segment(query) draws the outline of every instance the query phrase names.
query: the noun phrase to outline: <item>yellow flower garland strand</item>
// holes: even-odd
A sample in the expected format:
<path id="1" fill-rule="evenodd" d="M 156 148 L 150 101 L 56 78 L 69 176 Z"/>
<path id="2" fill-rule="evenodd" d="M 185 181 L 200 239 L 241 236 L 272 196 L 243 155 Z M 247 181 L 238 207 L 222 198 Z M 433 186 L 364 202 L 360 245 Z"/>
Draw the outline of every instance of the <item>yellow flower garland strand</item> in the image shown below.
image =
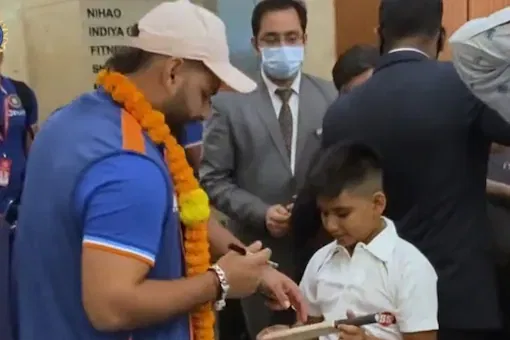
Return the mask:
<path id="1" fill-rule="evenodd" d="M 210 264 L 210 259 L 207 224 L 210 213 L 209 202 L 206 194 L 200 187 L 186 158 L 184 150 L 177 142 L 165 121 L 165 117 L 161 112 L 154 110 L 144 96 L 126 76 L 116 72 L 102 71 L 98 76 L 96 83 L 101 86 L 112 96 L 113 100 L 123 106 L 139 123 L 154 143 L 165 145 L 165 160 L 174 184 L 177 195 L 181 221 L 185 225 L 184 238 L 184 247 L 187 276 L 193 276 L 206 272 Z M 211 303 L 207 303 L 194 310 L 191 315 L 191 322 L 193 330 L 192 336 L 197 340 L 214 340 L 214 315 Z"/>

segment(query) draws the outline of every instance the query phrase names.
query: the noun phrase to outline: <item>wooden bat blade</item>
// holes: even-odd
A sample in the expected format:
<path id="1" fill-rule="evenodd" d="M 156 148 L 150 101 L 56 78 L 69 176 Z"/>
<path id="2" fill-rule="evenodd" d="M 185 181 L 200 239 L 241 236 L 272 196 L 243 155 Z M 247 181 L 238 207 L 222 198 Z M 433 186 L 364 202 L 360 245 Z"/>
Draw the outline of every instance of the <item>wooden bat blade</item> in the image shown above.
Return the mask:
<path id="1" fill-rule="evenodd" d="M 338 326 L 344 324 L 359 326 L 374 324 L 378 324 L 385 327 L 394 324 L 396 320 L 393 314 L 386 312 L 373 314 L 353 318 L 331 321 L 326 321 L 315 324 L 296 327 L 288 329 L 271 331 L 260 338 L 262 340 L 305 340 L 312 339 L 338 332 Z"/>
<path id="2" fill-rule="evenodd" d="M 338 331 L 335 327 L 334 322 L 330 321 L 326 321 L 319 323 L 310 325 L 300 326 L 288 329 L 271 332 L 262 336 L 260 340 L 305 340 L 312 339 L 316 338 L 320 336 L 324 336 Z"/>

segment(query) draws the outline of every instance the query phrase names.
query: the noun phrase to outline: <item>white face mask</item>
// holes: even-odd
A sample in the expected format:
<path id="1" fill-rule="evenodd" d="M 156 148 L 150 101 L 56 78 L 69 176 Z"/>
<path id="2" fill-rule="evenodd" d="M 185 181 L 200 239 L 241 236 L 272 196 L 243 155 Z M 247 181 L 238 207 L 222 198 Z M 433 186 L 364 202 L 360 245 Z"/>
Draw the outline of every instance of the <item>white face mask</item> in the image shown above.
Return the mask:
<path id="1" fill-rule="evenodd" d="M 267 75 L 276 79 L 283 80 L 291 78 L 300 71 L 304 58 L 304 46 L 300 45 L 301 46 L 290 46 L 268 47 L 261 48 L 262 62 L 262 66 Z"/>

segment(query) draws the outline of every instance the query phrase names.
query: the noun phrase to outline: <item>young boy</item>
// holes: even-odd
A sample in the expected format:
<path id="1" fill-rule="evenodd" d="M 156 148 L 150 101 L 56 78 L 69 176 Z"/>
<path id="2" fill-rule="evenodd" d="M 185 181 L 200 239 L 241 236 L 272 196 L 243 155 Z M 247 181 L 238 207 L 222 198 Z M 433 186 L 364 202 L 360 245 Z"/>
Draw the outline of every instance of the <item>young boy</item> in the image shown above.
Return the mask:
<path id="1" fill-rule="evenodd" d="M 381 312 L 391 312 L 396 318 L 396 324 L 386 327 L 375 324 L 362 327 L 340 326 L 339 333 L 326 336 L 320 340 L 398 340 L 435 340 L 438 327 L 437 316 L 438 307 L 436 286 L 437 276 L 431 264 L 415 247 L 398 236 L 393 222 L 382 215 L 386 205 L 386 199 L 382 189 L 383 178 L 381 161 L 375 152 L 362 144 L 338 144 L 322 152 L 310 172 L 308 182 L 310 192 L 316 197 L 321 216 L 323 227 L 335 240 L 317 251 L 307 265 L 300 287 L 309 305 L 310 323 L 326 320 L 335 320 Z"/>

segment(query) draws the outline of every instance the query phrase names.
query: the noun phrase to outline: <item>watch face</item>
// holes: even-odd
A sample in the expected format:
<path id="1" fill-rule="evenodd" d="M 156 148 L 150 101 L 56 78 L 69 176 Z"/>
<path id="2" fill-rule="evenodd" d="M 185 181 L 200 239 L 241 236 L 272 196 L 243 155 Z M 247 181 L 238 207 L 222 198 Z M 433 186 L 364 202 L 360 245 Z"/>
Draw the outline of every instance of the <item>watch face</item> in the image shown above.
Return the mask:
<path id="1" fill-rule="evenodd" d="M 216 301 L 214 305 L 216 311 L 220 311 L 224 309 L 226 305 L 226 301 L 224 300 L 218 300 L 220 301 Z"/>

